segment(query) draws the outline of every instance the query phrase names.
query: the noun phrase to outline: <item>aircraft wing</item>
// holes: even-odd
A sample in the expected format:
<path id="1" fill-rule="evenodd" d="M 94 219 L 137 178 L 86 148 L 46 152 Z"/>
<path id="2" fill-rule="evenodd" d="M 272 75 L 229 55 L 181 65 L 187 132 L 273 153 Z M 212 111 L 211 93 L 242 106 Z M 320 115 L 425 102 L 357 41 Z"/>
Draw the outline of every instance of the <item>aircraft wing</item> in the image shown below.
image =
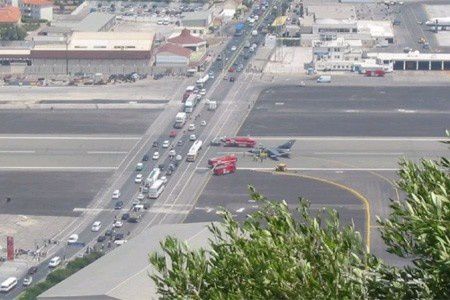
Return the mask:
<path id="1" fill-rule="evenodd" d="M 274 159 L 280 157 L 282 155 L 278 150 L 271 148 L 267 148 L 266 151 L 268 153 L 269 157 Z"/>

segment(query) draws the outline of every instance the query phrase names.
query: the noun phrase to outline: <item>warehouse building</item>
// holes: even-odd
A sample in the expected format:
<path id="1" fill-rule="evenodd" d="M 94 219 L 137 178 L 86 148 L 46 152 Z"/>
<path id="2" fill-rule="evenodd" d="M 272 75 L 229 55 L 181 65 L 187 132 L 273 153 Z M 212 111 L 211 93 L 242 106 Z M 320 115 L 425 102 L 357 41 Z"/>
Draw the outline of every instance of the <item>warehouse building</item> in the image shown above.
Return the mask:
<path id="1" fill-rule="evenodd" d="M 389 66 L 395 71 L 435 71 L 450 70 L 450 53 L 421 53 L 417 51 L 407 53 L 368 53 L 368 57 L 377 59 L 377 63 L 384 65 Z"/>
<path id="2" fill-rule="evenodd" d="M 205 34 L 212 23 L 212 13 L 208 9 L 204 11 L 190 12 L 186 12 L 182 13 L 181 18 L 181 26 L 189 29 L 195 34 L 201 35 Z"/>
<path id="3" fill-rule="evenodd" d="M 148 274 L 153 274 L 155 270 L 148 260 L 148 254 L 152 252 L 162 252 L 160 244 L 167 236 L 171 236 L 182 242 L 188 243 L 191 249 L 208 248 L 208 239 L 213 237 L 207 227 L 211 223 L 191 223 L 187 224 L 171 224 L 154 226 L 104 256 L 38 296 L 39 300 L 52 300 L 75 299 L 79 300 L 106 299 L 134 300 L 139 299 L 158 299 L 157 288 Z"/>

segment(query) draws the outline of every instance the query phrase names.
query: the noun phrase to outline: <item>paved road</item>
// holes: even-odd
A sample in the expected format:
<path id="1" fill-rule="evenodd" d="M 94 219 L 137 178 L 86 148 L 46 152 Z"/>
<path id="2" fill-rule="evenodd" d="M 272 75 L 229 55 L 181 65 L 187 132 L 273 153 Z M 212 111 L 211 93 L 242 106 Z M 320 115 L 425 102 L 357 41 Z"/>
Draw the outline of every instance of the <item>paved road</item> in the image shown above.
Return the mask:
<path id="1" fill-rule="evenodd" d="M 342 136 L 417 137 L 436 137 L 443 136 L 450 123 L 450 112 L 447 99 L 450 88 L 445 87 L 307 87 L 284 86 L 266 89 L 259 98 L 250 115 L 241 129 L 238 135 L 269 136 Z"/>

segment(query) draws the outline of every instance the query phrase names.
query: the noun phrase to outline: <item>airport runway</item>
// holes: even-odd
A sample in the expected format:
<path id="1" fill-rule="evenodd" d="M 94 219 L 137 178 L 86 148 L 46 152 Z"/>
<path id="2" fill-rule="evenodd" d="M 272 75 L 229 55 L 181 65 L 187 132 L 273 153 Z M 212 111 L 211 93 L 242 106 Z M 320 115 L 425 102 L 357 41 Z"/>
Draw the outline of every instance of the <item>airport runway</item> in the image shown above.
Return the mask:
<path id="1" fill-rule="evenodd" d="M 49 135 L 42 136 L 34 135 L 0 135 L 0 170 L 27 170 L 50 171 L 57 170 L 61 171 L 78 170 L 94 171 L 103 170 L 114 170 L 130 150 L 141 138 L 137 136 L 83 136 L 79 135 L 75 136 Z"/>
<path id="2" fill-rule="evenodd" d="M 264 90 L 238 134 L 256 136 L 350 136 L 373 137 L 440 137 L 445 135 L 445 130 L 450 126 L 450 110 L 448 105 L 447 96 L 450 92 L 450 87 L 336 87 L 328 86 L 308 87 L 282 86 Z"/>

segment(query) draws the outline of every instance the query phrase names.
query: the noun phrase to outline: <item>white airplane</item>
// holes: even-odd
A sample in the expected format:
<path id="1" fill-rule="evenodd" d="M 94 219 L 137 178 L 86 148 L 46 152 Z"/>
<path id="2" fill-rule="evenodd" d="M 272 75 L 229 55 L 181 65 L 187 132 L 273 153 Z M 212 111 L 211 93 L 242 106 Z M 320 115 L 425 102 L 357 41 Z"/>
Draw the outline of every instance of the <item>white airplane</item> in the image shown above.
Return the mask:
<path id="1" fill-rule="evenodd" d="M 450 30 L 450 17 L 443 17 L 441 18 L 433 18 L 425 22 L 425 25 L 428 26 L 433 27 L 437 27 L 438 30 L 447 30 L 448 27 Z"/>

